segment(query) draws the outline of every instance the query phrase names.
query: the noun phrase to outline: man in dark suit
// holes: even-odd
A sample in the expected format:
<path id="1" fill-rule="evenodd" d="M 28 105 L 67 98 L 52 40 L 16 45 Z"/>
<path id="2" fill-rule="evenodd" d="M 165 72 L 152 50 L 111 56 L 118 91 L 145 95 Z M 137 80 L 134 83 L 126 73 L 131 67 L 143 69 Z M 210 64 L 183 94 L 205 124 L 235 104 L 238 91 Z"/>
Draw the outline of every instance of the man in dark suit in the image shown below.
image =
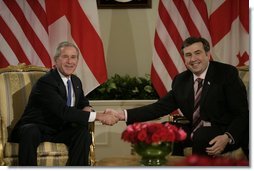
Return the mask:
<path id="1" fill-rule="evenodd" d="M 88 130 L 88 123 L 98 120 L 105 124 L 111 125 L 117 122 L 119 119 L 112 115 L 107 115 L 97 112 L 93 112 L 88 100 L 84 95 L 81 80 L 73 74 L 77 66 L 79 57 L 79 50 L 75 45 L 69 42 L 63 42 L 58 45 L 54 58 L 55 62 L 55 69 L 53 69 L 39 79 L 33 88 L 30 95 L 28 103 L 22 116 L 18 123 L 16 124 L 10 137 L 10 141 L 19 142 L 19 165 L 32 166 L 37 164 L 37 148 L 41 142 L 46 141 L 60 143 L 64 143 L 68 146 L 69 156 L 68 165 L 84 166 L 89 164 L 88 158 L 91 141 L 91 136 Z M 67 80 L 70 80 L 68 85 Z"/>
<path id="2" fill-rule="evenodd" d="M 209 43 L 203 38 L 190 37 L 185 40 L 181 49 L 184 56 L 185 64 L 188 69 L 175 77 L 172 83 L 172 89 L 163 97 L 153 104 L 137 108 L 120 111 L 115 111 L 112 109 L 107 109 L 107 113 L 113 113 L 118 116 L 120 120 L 125 120 L 129 124 L 151 120 L 161 117 L 174 111 L 179 108 L 183 114 L 190 122 L 190 124 L 184 127 L 187 133 L 188 137 L 184 143 L 187 146 L 192 146 L 193 152 L 195 154 L 215 156 L 241 147 L 248 158 L 249 142 L 249 113 L 246 89 L 243 83 L 239 77 L 237 69 L 230 65 L 209 60 L 211 56 Z M 201 79 L 203 84 L 201 94 L 197 107 L 194 107 L 194 102 L 197 95 L 194 94 L 195 81 L 197 78 Z M 194 120 L 193 116 L 197 108 L 199 108 L 199 119 L 198 126 L 194 125 Z"/>

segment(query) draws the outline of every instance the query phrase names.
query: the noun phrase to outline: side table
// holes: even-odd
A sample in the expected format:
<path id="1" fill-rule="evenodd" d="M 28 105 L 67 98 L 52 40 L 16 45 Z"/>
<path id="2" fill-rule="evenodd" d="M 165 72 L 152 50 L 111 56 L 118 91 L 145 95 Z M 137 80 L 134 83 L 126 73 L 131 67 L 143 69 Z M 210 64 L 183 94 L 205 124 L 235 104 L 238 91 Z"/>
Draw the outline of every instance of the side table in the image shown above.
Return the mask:
<path id="1" fill-rule="evenodd" d="M 138 162 L 140 161 L 140 157 L 136 155 L 129 155 L 131 156 L 112 157 L 103 159 L 96 162 L 95 166 L 143 166 Z M 174 166 L 174 164 L 179 162 L 184 159 L 184 156 L 168 156 L 168 161 L 165 166 Z"/>

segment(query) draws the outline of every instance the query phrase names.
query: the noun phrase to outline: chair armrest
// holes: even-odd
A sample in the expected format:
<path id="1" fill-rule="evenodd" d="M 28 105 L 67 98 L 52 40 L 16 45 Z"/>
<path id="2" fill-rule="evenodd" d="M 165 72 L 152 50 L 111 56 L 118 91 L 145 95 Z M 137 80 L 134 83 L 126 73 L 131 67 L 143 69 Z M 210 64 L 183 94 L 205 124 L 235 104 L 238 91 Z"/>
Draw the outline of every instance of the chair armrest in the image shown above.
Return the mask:
<path id="1" fill-rule="evenodd" d="M 173 114 L 175 115 L 170 115 L 169 118 L 169 122 L 173 124 L 181 125 L 185 125 L 190 123 L 190 122 L 185 116 L 177 114 Z"/>
<path id="2" fill-rule="evenodd" d="M 1 113 L 0 115 L 0 127 L 1 125 L 0 130 L 0 166 L 3 166 L 4 165 L 3 154 L 3 149 L 4 147 L 3 142 L 2 138 L 3 140 L 3 131 L 2 133 L 3 129 L 2 126 L 3 126 Z"/>
<path id="3" fill-rule="evenodd" d="M 89 153 L 90 161 L 90 165 L 93 166 L 94 166 L 96 162 L 95 153 L 95 122 L 90 122 L 89 125 L 89 131 L 92 137 L 92 142 L 90 146 L 90 155 Z"/>
<path id="4" fill-rule="evenodd" d="M 184 124 L 189 124 L 190 122 L 187 118 L 183 116 L 178 116 L 180 117 L 175 117 L 173 121 L 174 123 L 181 124 L 186 125 Z"/>

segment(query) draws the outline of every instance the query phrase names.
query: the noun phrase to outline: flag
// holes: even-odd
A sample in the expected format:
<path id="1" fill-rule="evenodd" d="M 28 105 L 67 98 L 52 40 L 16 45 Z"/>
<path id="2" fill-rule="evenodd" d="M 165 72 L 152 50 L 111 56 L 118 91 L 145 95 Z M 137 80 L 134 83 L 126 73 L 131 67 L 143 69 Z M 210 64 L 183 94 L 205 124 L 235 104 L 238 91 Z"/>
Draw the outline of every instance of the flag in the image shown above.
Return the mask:
<path id="1" fill-rule="evenodd" d="M 0 55 L 0 67 L 5 67 L 9 65 L 16 65 L 19 63 L 24 63 L 51 68 L 54 64 L 53 55 L 58 44 L 63 41 L 69 41 L 75 43 L 80 50 L 80 54 L 79 63 L 75 74 L 78 75 L 83 83 L 85 95 L 91 91 L 96 87 L 107 80 L 107 74 L 102 41 L 100 37 L 100 34 L 96 1 L 92 0 L 9 0 L 0 0 Z"/>
<path id="2" fill-rule="evenodd" d="M 151 71 L 151 78 L 153 85 L 160 96 L 165 95 L 171 88 L 171 84 L 174 77 L 179 73 L 186 70 L 183 57 L 180 51 L 182 43 L 188 36 L 200 36 L 206 38 L 209 42 L 211 46 L 212 60 L 214 60 L 238 66 L 249 65 L 249 11 L 248 0 L 160 0 L 158 8 L 158 18 L 155 31 L 154 42 L 154 46 Z"/>

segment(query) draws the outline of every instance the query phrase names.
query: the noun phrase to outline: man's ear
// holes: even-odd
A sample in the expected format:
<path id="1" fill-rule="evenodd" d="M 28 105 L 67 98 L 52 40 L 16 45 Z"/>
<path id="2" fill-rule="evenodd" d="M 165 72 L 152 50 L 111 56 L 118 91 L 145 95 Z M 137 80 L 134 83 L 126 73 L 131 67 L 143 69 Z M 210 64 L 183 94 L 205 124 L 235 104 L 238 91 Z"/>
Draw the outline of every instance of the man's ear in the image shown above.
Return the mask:
<path id="1" fill-rule="evenodd" d="M 211 59 L 211 52 L 209 51 L 205 53 L 207 54 L 205 55 L 207 55 L 209 60 Z"/>

